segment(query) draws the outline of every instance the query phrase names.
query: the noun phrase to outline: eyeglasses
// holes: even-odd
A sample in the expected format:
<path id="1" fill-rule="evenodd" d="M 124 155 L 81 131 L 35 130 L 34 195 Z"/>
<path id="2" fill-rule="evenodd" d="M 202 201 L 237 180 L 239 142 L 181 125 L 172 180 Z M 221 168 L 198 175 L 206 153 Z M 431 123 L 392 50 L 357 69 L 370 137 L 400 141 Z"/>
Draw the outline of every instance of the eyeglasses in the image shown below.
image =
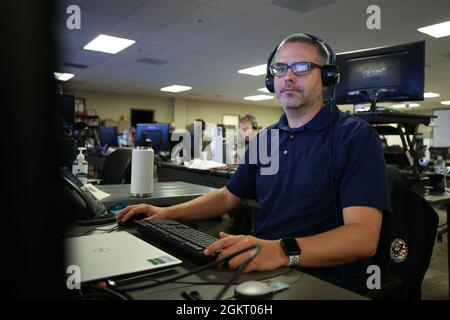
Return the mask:
<path id="1" fill-rule="evenodd" d="M 285 63 L 275 63 L 270 65 L 269 68 L 271 75 L 276 76 L 285 76 L 287 73 L 288 69 L 291 69 L 294 74 L 298 76 L 309 74 L 312 68 L 317 68 L 321 69 L 323 67 L 319 65 L 312 62 L 297 62 L 290 65 L 289 65 Z"/>

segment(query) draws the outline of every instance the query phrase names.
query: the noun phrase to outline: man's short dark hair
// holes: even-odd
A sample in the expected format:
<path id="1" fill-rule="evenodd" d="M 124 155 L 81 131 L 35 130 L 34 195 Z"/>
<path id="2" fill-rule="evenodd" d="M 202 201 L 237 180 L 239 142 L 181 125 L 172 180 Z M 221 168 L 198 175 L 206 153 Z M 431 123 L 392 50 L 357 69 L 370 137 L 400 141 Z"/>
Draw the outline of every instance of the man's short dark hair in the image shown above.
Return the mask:
<path id="1" fill-rule="evenodd" d="M 287 43 L 307 43 L 312 45 L 315 46 L 318 52 L 319 58 L 319 63 L 322 65 L 327 64 L 329 60 L 329 53 L 326 47 L 321 43 L 313 39 L 307 35 L 305 34 L 300 33 L 297 33 L 290 35 L 284 39 L 278 47 L 278 48 L 273 60 L 276 61 L 277 56 L 279 51 L 282 46 L 283 45 Z"/>

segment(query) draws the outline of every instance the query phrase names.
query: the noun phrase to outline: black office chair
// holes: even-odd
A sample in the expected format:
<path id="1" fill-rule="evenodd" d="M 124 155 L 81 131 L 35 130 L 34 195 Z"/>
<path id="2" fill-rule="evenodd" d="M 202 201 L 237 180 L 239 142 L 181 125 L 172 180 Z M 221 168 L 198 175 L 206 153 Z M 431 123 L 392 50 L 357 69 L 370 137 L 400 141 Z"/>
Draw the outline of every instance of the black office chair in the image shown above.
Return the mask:
<path id="1" fill-rule="evenodd" d="M 416 193 L 406 178 L 393 166 L 387 166 L 392 206 L 392 213 L 384 213 L 379 243 L 373 262 L 381 268 L 381 290 L 372 290 L 366 294 L 371 298 L 388 300 L 401 299 L 410 299 L 417 300 L 421 298 L 421 286 L 425 273 L 429 266 L 433 250 L 438 223 L 438 215 L 422 196 Z"/>
<path id="2" fill-rule="evenodd" d="M 119 148 L 110 154 L 106 159 L 102 168 L 101 173 L 101 184 L 105 185 L 110 184 L 116 184 L 129 183 L 131 179 L 131 165 L 132 149 L 126 148 Z"/>

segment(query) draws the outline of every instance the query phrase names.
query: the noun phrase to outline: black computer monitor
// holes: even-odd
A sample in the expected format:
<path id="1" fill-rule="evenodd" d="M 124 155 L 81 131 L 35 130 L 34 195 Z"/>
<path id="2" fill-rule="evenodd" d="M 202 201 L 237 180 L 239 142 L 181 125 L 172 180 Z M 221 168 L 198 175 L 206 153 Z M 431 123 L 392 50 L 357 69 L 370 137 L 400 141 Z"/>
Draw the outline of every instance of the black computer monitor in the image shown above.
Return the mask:
<path id="1" fill-rule="evenodd" d="M 161 151 L 169 151 L 169 142 L 170 138 L 169 136 L 170 124 L 164 123 L 154 123 L 150 124 L 138 123 L 136 129 L 136 141 L 139 145 L 146 139 L 152 139 L 152 147 L 155 151 L 155 153 L 159 153 Z"/>
<path id="2" fill-rule="evenodd" d="M 160 151 L 162 143 L 162 131 L 160 130 L 142 130 L 141 135 L 144 139 L 150 139 L 152 142 L 152 146 L 155 151 L 158 152 Z"/>
<path id="3" fill-rule="evenodd" d="M 377 92 L 381 89 L 376 101 L 412 101 L 423 100 L 424 86 L 425 41 L 420 41 L 401 45 L 389 46 L 372 49 L 362 50 L 336 55 L 336 64 L 340 67 L 341 76 L 340 81 L 336 87 L 336 104 L 354 104 L 359 103 L 372 102 Z"/>
<path id="4" fill-rule="evenodd" d="M 430 157 L 433 159 L 437 159 L 440 155 L 445 160 L 449 159 L 449 151 L 450 147 L 430 147 L 429 149 L 430 153 Z"/>
<path id="5" fill-rule="evenodd" d="M 101 147 L 106 147 L 104 146 L 111 147 L 117 147 L 118 145 L 118 134 L 117 127 L 100 127 L 99 130 L 99 138 Z"/>

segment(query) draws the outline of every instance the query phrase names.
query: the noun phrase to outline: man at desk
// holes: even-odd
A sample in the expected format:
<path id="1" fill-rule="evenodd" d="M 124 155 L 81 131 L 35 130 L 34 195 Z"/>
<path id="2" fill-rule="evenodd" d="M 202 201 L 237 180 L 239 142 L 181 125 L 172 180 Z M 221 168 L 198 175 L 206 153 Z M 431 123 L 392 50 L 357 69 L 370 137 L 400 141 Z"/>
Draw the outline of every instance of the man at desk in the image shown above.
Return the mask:
<path id="1" fill-rule="evenodd" d="M 270 270 L 285 266 L 301 267 L 307 272 L 336 284 L 348 287 L 352 284 L 365 285 L 368 276 L 366 271 L 377 248 L 383 211 L 391 211 L 386 171 L 382 148 L 377 133 L 367 123 L 341 111 L 334 105 L 323 101 L 323 92 L 336 83 L 338 76 L 328 72 L 334 61 L 333 53 L 327 44 L 313 35 L 295 34 L 285 38 L 269 58 L 270 72 L 267 76 L 274 81 L 274 91 L 284 111 L 278 122 L 267 129 L 279 129 L 279 171 L 273 175 L 261 175 L 261 164 L 242 164 L 226 187 L 185 203 L 167 208 L 161 208 L 148 205 L 128 206 L 117 218 L 125 221 L 139 213 L 144 213 L 151 219 L 166 219 L 185 220 L 210 218 L 234 209 L 243 199 L 255 199 L 262 205 L 262 212 L 257 218 L 253 235 L 232 235 L 220 232 L 220 239 L 206 250 L 205 255 L 223 249 L 218 258 L 228 255 L 252 244 L 260 244 L 261 252 L 243 271 Z M 244 262 L 249 253 L 245 253 L 230 260 L 229 265 L 232 270 Z"/>

